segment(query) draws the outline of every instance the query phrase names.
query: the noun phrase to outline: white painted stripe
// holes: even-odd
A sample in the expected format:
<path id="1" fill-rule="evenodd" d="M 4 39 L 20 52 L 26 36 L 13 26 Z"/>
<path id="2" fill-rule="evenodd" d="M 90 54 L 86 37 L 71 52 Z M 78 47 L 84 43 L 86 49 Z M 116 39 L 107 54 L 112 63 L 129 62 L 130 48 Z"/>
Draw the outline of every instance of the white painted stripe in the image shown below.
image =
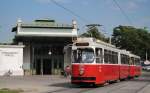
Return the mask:
<path id="1" fill-rule="evenodd" d="M 119 65 L 121 64 L 103 64 L 99 63 L 95 64 L 87 63 L 72 63 L 72 65 L 80 65 L 78 64 L 85 65 Z M 130 65 L 120 65 L 122 66 L 128 66 Z"/>

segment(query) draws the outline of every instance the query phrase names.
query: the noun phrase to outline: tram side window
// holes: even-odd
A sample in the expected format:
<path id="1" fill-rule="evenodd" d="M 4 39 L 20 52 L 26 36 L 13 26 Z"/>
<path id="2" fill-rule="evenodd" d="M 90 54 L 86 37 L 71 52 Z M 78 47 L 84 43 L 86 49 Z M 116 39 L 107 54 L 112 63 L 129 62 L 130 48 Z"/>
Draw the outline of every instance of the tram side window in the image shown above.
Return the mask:
<path id="1" fill-rule="evenodd" d="M 112 63 L 112 51 L 108 51 L 108 60 L 111 65 Z"/>
<path id="2" fill-rule="evenodd" d="M 115 56 L 115 61 L 118 65 L 118 53 L 116 51 Z"/>
<path id="3" fill-rule="evenodd" d="M 129 57 L 129 65 L 132 65 L 133 63 L 131 57 Z"/>
<path id="4" fill-rule="evenodd" d="M 130 65 L 134 65 L 134 58 L 132 56 L 130 59 Z"/>
<path id="5" fill-rule="evenodd" d="M 140 60 L 138 57 L 137 61 L 138 59 L 138 65 L 141 65 Z"/>
<path id="6" fill-rule="evenodd" d="M 72 62 L 75 63 L 80 61 L 77 61 L 78 55 L 77 54 L 77 50 L 73 50 L 72 53 L 73 53 L 72 56 Z"/>
<path id="7" fill-rule="evenodd" d="M 127 58 L 126 64 L 129 64 L 129 60 L 130 60 L 128 55 Z"/>
<path id="8" fill-rule="evenodd" d="M 137 58 L 135 58 L 135 65 L 137 65 Z"/>
<path id="9" fill-rule="evenodd" d="M 105 49 L 104 52 L 104 61 L 105 63 L 109 63 L 109 51 Z"/>
<path id="10" fill-rule="evenodd" d="M 103 62 L 103 58 L 102 49 L 100 48 L 96 48 L 96 63 L 102 63 Z"/>
<path id="11" fill-rule="evenodd" d="M 121 55 L 121 64 L 129 64 L 129 56 L 122 54 Z"/>
<path id="12" fill-rule="evenodd" d="M 125 64 L 126 62 L 125 63 L 126 59 L 124 54 L 121 54 L 121 64 Z"/>
<path id="13" fill-rule="evenodd" d="M 140 65 L 140 59 L 136 58 L 135 59 L 135 65 Z"/>
<path id="14" fill-rule="evenodd" d="M 124 56 L 125 55 L 121 54 L 121 64 L 124 64 Z"/>
<path id="15" fill-rule="evenodd" d="M 118 53 L 116 52 L 112 52 L 112 63 L 114 64 L 118 64 Z"/>
<path id="16" fill-rule="evenodd" d="M 137 65 L 137 59 L 135 57 L 135 65 Z"/>
<path id="17" fill-rule="evenodd" d="M 112 62 L 110 63 L 115 64 L 114 56 L 115 57 L 113 50 L 112 52 L 112 56 L 111 54 L 112 58 Z"/>
<path id="18" fill-rule="evenodd" d="M 104 61 L 105 63 L 116 64 L 118 63 L 118 53 L 113 51 L 108 50 L 104 50 Z"/>

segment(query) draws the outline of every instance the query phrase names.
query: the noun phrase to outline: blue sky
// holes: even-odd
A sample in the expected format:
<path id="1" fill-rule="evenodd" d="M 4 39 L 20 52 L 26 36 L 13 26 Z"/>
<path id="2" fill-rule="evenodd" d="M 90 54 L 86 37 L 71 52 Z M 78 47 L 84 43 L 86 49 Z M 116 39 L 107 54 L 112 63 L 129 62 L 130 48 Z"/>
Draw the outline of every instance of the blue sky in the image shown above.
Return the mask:
<path id="1" fill-rule="evenodd" d="M 65 10 L 57 6 L 49 0 L 0 0 L 0 42 L 6 42 L 11 41 L 14 36 L 14 32 L 11 32 L 12 27 L 16 25 L 17 18 L 21 18 L 24 22 L 31 22 L 36 19 L 46 18 L 55 19 L 57 22 L 62 23 L 66 23 L 71 24 L 72 19 L 74 19 L 77 21 L 79 29 L 80 29 L 80 33 L 85 32 L 85 25 L 92 23 L 97 23 L 103 25 L 101 28 L 104 31 L 110 34 L 112 33 L 112 29 L 117 26 L 120 25 L 131 25 L 133 26 L 142 28 L 143 27 L 148 27 L 149 30 L 150 28 L 150 11 L 149 13 L 150 5 L 150 0 L 116 0 L 118 3 L 126 13 L 126 14 L 132 22 L 132 24 L 130 24 L 126 18 L 121 12 L 114 2 L 112 1 L 114 0 L 55 0 L 67 8 L 68 8 L 88 21 L 87 23 L 83 21 L 79 18 L 71 14 Z"/>

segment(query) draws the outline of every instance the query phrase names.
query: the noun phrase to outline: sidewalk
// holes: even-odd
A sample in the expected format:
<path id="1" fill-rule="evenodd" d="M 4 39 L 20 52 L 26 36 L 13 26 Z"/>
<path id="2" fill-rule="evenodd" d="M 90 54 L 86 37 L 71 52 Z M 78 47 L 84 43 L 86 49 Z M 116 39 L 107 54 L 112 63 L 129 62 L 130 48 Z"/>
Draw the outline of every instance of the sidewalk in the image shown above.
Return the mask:
<path id="1" fill-rule="evenodd" d="M 65 87 L 69 87 L 70 83 L 70 79 L 69 78 L 65 78 L 62 76 L 57 76 L 53 75 L 51 76 L 21 76 L 5 77 L 0 77 L 0 89 L 3 88 L 17 89 L 21 89 L 24 90 L 24 93 L 44 93 L 48 91 L 54 91 L 58 89 L 65 89 Z"/>

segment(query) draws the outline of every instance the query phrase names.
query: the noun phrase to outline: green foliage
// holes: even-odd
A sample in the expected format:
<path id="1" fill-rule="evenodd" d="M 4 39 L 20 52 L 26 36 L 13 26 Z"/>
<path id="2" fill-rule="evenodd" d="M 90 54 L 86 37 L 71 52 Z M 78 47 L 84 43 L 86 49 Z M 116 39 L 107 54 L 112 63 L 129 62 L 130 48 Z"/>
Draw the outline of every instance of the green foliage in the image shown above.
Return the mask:
<path id="1" fill-rule="evenodd" d="M 132 52 L 133 53 L 138 55 L 141 56 L 142 59 L 146 58 L 145 57 L 145 52 L 147 51 L 149 55 L 150 53 L 150 33 L 147 33 L 149 32 L 145 29 L 133 28 L 135 27 L 129 26 L 119 26 L 115 28 L 114 27 L 112 42 L 114 44 L 118 47 L 122 49 L 125 49 Z"/>
<path id="2" fill-rule="evenodd" d="M 101 34 L 96 26 L 92 26 L 88 28 L 87 32 L 82 34 L 81 36 L 84 37 L 92 37 L 100 40 L 107 41 L 107 40 L 103 34 Z"/>
<path id="3" fill-rule="evenodd" d="M 4 89 L 0 89 L 0 93 L 18 93 L 23 92 L 21 89 L 13 90 L 6 88 L 2 88 Z"/>

